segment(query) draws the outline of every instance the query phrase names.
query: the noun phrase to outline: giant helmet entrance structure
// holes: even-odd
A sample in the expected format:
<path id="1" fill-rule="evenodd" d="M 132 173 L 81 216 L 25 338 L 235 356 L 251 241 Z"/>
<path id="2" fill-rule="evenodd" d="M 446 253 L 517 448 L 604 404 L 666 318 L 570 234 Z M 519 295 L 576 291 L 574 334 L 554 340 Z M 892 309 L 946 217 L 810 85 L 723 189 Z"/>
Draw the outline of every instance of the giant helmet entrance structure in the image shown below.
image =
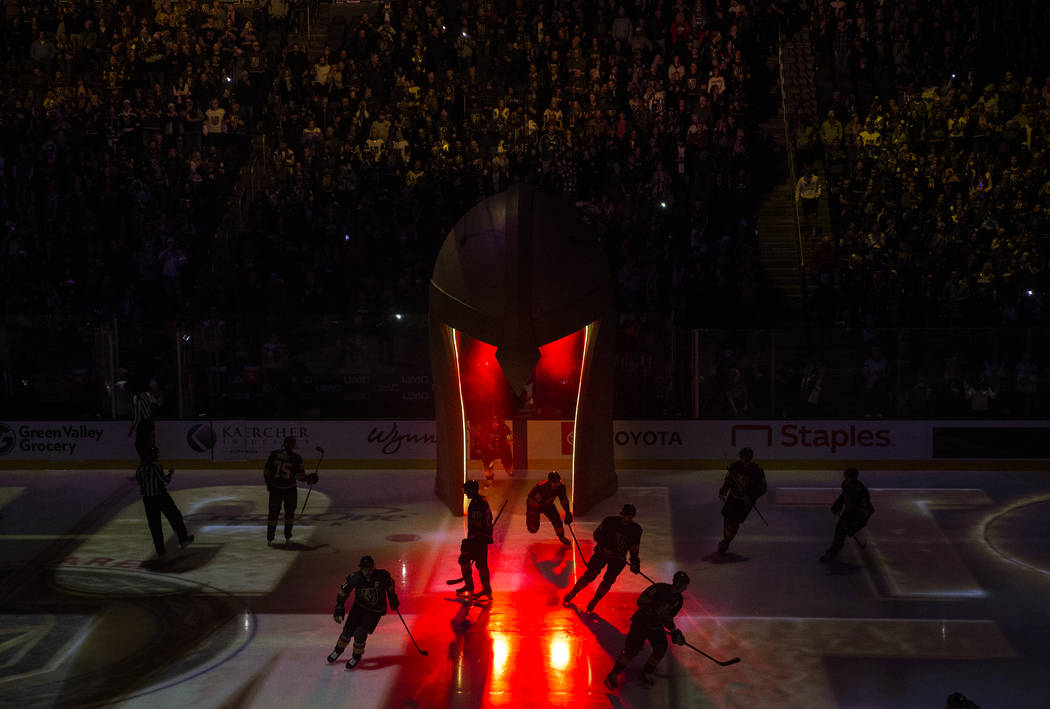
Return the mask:
<path id="1" fill-rule="evenodd" d="M 494 346 L 499 367 L 511 390 L 519 396 L 531 382 L 541 358 L 541 347 L 571 335 L 582 335 L 582 350 L 573 379 L 577 386 L 573 416 L 571 476 L 563 473 L 576 511 L 585 512 L 596 502 L 614 493 L 617 486 L 612 447 L 612 396 L 616 317 L 613 288 L 605 255 L 585 221 L 566 204 L 527 185 L 519 185 L 484 200 L 462 217 L 446 238 L 436 260 L 430 286 L 429 335 L 437 425 L 436 493 L 456 515 L 463 512 L 462 483 L 466 479 L 470 453 L 467 410 L 464 401 L 464 365 L 460 349 L 467 338 Z"/>

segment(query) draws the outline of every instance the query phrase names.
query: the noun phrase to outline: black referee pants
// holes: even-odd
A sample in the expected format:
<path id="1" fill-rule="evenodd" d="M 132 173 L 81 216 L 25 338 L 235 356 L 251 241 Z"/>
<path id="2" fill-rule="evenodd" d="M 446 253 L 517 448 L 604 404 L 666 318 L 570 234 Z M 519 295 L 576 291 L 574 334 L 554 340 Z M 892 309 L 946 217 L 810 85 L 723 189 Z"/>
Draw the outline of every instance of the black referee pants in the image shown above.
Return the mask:
<path id="1" fill-rule="evenodd" d="M 155 419 L 146 419 L 139 422 L 136 428 L 135 435 L 135 448 L 141 462 L 147 462 L 153 458 L 149 456 L 151 448 L 155 446 Z"/>
<path id="2" fill-rule="evenodd" d="M 143 501 L 148 525 L 153 541 L 157 555 L 162 557 L 165 553 L 165 546 L 161 523 L 161 513 L 165 516 L 180 542 L 184 543 L 188 537 L 187 531 L 181 513 L 167 491 L 165 491 L 157 495 L 143 496 Z"/>

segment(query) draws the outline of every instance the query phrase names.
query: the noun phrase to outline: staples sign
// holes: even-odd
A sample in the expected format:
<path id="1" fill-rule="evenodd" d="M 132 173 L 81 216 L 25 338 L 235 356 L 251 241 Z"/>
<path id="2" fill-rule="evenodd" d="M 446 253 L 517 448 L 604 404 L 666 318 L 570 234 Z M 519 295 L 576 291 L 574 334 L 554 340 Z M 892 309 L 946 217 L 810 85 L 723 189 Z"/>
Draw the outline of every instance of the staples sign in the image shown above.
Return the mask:
<path id="1" fill-rule="evenodd" d="M 889 426 L 836 422 L 798 422 L 772 425 L 768 424 L 742 424 L 731 426 L 731 442 L 733 446 L 744 446 L 767 447 L 778 453 L 785 453 L 796 450 L 809 456 L 818 456 L 822 453 L 842 453 L 858 454 L 867 449 L 887 448 L 893 444 L 892 432 Z"/>

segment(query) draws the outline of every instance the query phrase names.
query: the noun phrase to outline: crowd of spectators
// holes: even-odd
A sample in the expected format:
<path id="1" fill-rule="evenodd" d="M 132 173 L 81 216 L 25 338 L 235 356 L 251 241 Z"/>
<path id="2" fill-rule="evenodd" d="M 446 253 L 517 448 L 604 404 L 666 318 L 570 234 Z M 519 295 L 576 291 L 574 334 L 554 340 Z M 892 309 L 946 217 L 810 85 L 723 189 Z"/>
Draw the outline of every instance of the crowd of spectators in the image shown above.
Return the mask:
<path id="1" fill-rule="evenodd" d="M 761 316 L 754 224 L 756 184 L 763 182 L 766 144 L 754 126 L 771 84 L 766 59 L 775 43 L 778 15 L 763 3 L 738 1 L 571 3 L 486 2 L 440 5 L 433 1 L 375 5 L 375 14 L 335 13 L 323 50 L 307 53 L 306 3 L 111 2 L 46 0 L 5 6 L 0 49 L 4 72 L 0 93 L 0 207 L 4 221 L 0 278 L 5 314 L 39 324 L 67 316 L 120 324 L 122 338 L 144 354 L 167 349 L 176 328 L 197 331 L 248 318 L 256 339 L 226 338 L 252 361 L 271 330 L 315 313 L 337 313 L 351 345 L 398 313 L 423 313 L 432 256 L 455 221 L 478 200 L 523 180 L 554 192 L 582 210 L 606 247 L 623 311 L 673 311 L 680 325 Z"/>
<path id="2" fill-rule="evenodd" d="M 98 2 L 7 2 L 0 37 L 0 214 L 0 289 L 7 322 L 52 322 L 63 316 L 117 323 L 145 357 L 168 351 L 176 328 L 206 342 L 206 364 L 285 373 L 290 369 L 342 372 L 413 350 L 391 336 L 394 314 L 423 313 L 432 257 L 453 224 L 474 204 L 520 180 L 536 184 L 580 208 L 606 249 L 622 314 L 637 326 L 625 328 L 618 367 L 640 369 L 675 327 L 761 325 L 768 305 L 758 267 L 755 216 L 774 158 L 756 123 L 770 110 L 768 57 L 785 22 L 810 30 L 819 64 L 830 72 L 835 93 L 822 106 L 823 124 L 809 127 L 802 157 L 822 162 L 820 193 L 830 202 L 833 229 L 814 247 L 815 306 L 820 324 L 864 328 L 1040 325 L 1048 287 L 1045 207 L 1049 190 L 1045 129 L 1050 119 L 1050 86 L 1039 32 L 1050 24 L 1048 10 L 1021 0 L 957 7 L 906 0 L 782 3 L 734 0 L 528 3 L 503 0 L 440 5 L 434 0 L 355 6 L 354 12 L 332 11 L 323 46 L 311 42 L 306 3 Z M 752 369 L 723 363 L 707 389 L 722 415 L 741 416 L 776 406 L 762 398 L 786 374 Z M 320 312 L 334 315 L 338 353 L 308 352 L 289 328 Z M 888 393 L 865 397 L 871 415 L 899 410 L 911 378 L 893 376 L 904 353 L 878 342 L 890 353 Z M 274 330 L 284 332 L 281 359 L 263 362 Z M 4 347 L 5 382 L 20 365 Z M 680 372 L 660 374 L 668 393 L 678 386 Z M 1021 366 L 1024 351 L 1007 352 L 1005 368 Z M 681 413 L 679 402 L 652 413 Z M 977 373 L 963 381 L 979 392 Z"/>
<path id="3" fill-rule="evenodd" d="M 341 302 L 361 317 L 383 319 L 392 311 L 422 311 L 433 255 L 450 228 L 473 204 L 521 180 L 555 193 L 582 210 L 607 248 L 622 311 L 678 311 L 680 323 L 759 313 L 754 231 L 755 158 L 764 148 L 755 131 L 756 98 L 764 98 L 769 40 L 775 44 L 775 19 L 750 2 L 654 2 L 584 4 L 557 0 L 541 4 L 482 2 L 456 7 L 412 3 L 333 25 L 324 52 L 311 57 L 294 41 L 275 68 L 274 90 L 264 112 L 266 179 L 252 208 L 248 228 L 255 236 L 240 243 L 248 281 L 277 272 L 313 300 L 298 305 L 310 310 Z M 705 296 L 717 292 L 725 308 L 705 310 Z M 242 309 L 261 302 L 245 292 Z M 294 240 L 286 232 L 307 225 Z"/>
<path id="4" fill-rule="evenodd" d="M 814 275 L 813 308 L 821 327 L 847 326 L 858 331 L 856 368 L 864 384 L 863 411 L 870 415 L 1032 415 L 1033 358 L 1045 362 L 1046 342 L 1041 338 L 1017 338 L 1009 348 L 990 344 L 1005 338 L 994 330 L 944 337 L 939 352 L 898 346 L 896 328 L 1032 328 L 1036 333 L 1046 321 L 1045 304 L 1050 291 L 1050 223 L 1045 212 L 1050 202 L 1050 72 L 1050 59 L 1041 40 L 1050 25 L 1050 7 L 1032 2 L 919 3 L 907 0 L 848 3 L 836 0 L 811 4 L 809 26 L 819 72 L 826 77 L 819 123 L 798 131 L 801 158 L 822 165 L 822 190 L 828 202 L 832 230 L 814 241 L 810 261 Z M 891 351 L 889 376 L 871 377 L 870 351 Z"/>
<path id="5" fill-rule="evenodd" d="M 2 38 L 3 68 L 0 157 L 3 162 L 3 301 L 6 312 L 37 316 L 62 313 L 95 316 L 123 315 L 129 322 L 164 322 L 186 305 L 188 276 L 197 289 L 208 282 L 215 231 L 224 216 L 239 164 L 246 155 L 248 131 L 266 95 L 265 77 L 255 68 L 264 52 L 258 31 L 227 4 L 133 2 L 126 5 L 81 0 L 73 3 L 39 2 L 7 5 Z"/>
<path id="6" fill-rule="evenodd" d="M 833 93 L 825 98 L 818 136 L 832 221 L 832 233 L 814 247 L 820 321 L 867 327 L 1039 325 L 1047 290 L 1048 224 L 1045 211 L 1050 193 L 1050 161 L 1046 131 L 1050 126 L 1050 56 L 1041 47 L 1042 30 L 1050 26 L 1050 10 L 1032 2 L 973 3 L 966 7 L 898 1 L 870 3 L 817 2 L 810 24 L 820 66 L 831 73 Z"/>

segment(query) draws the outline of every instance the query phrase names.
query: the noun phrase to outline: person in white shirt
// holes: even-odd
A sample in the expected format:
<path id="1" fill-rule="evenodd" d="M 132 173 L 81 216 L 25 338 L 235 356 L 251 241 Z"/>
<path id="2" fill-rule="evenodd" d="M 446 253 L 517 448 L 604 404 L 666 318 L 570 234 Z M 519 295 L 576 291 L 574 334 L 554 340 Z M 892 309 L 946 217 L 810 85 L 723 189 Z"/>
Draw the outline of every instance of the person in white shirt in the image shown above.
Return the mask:
<path id="1" fill-rule="evenodd" d="M 796 187 L 796 200 L 802 207 L 802 226 L 811 230 L 815 236 L 817 221 L 817 214 L 820 198 L 822 194 L 822 184 L 819 176 L 814 168 L 810 168 L 798 181 Z"/>
<path id="2" fill-rule="evenodd" d="M 203 126 L 203 134 L 206 136 L 214 136 L 219 135 L 225 132 L 225 122 L 226 110 L 220 105 L 219 99 L 215 98 L 211 101 L 209 108 L 205 111 L 205 120 Z"/>

